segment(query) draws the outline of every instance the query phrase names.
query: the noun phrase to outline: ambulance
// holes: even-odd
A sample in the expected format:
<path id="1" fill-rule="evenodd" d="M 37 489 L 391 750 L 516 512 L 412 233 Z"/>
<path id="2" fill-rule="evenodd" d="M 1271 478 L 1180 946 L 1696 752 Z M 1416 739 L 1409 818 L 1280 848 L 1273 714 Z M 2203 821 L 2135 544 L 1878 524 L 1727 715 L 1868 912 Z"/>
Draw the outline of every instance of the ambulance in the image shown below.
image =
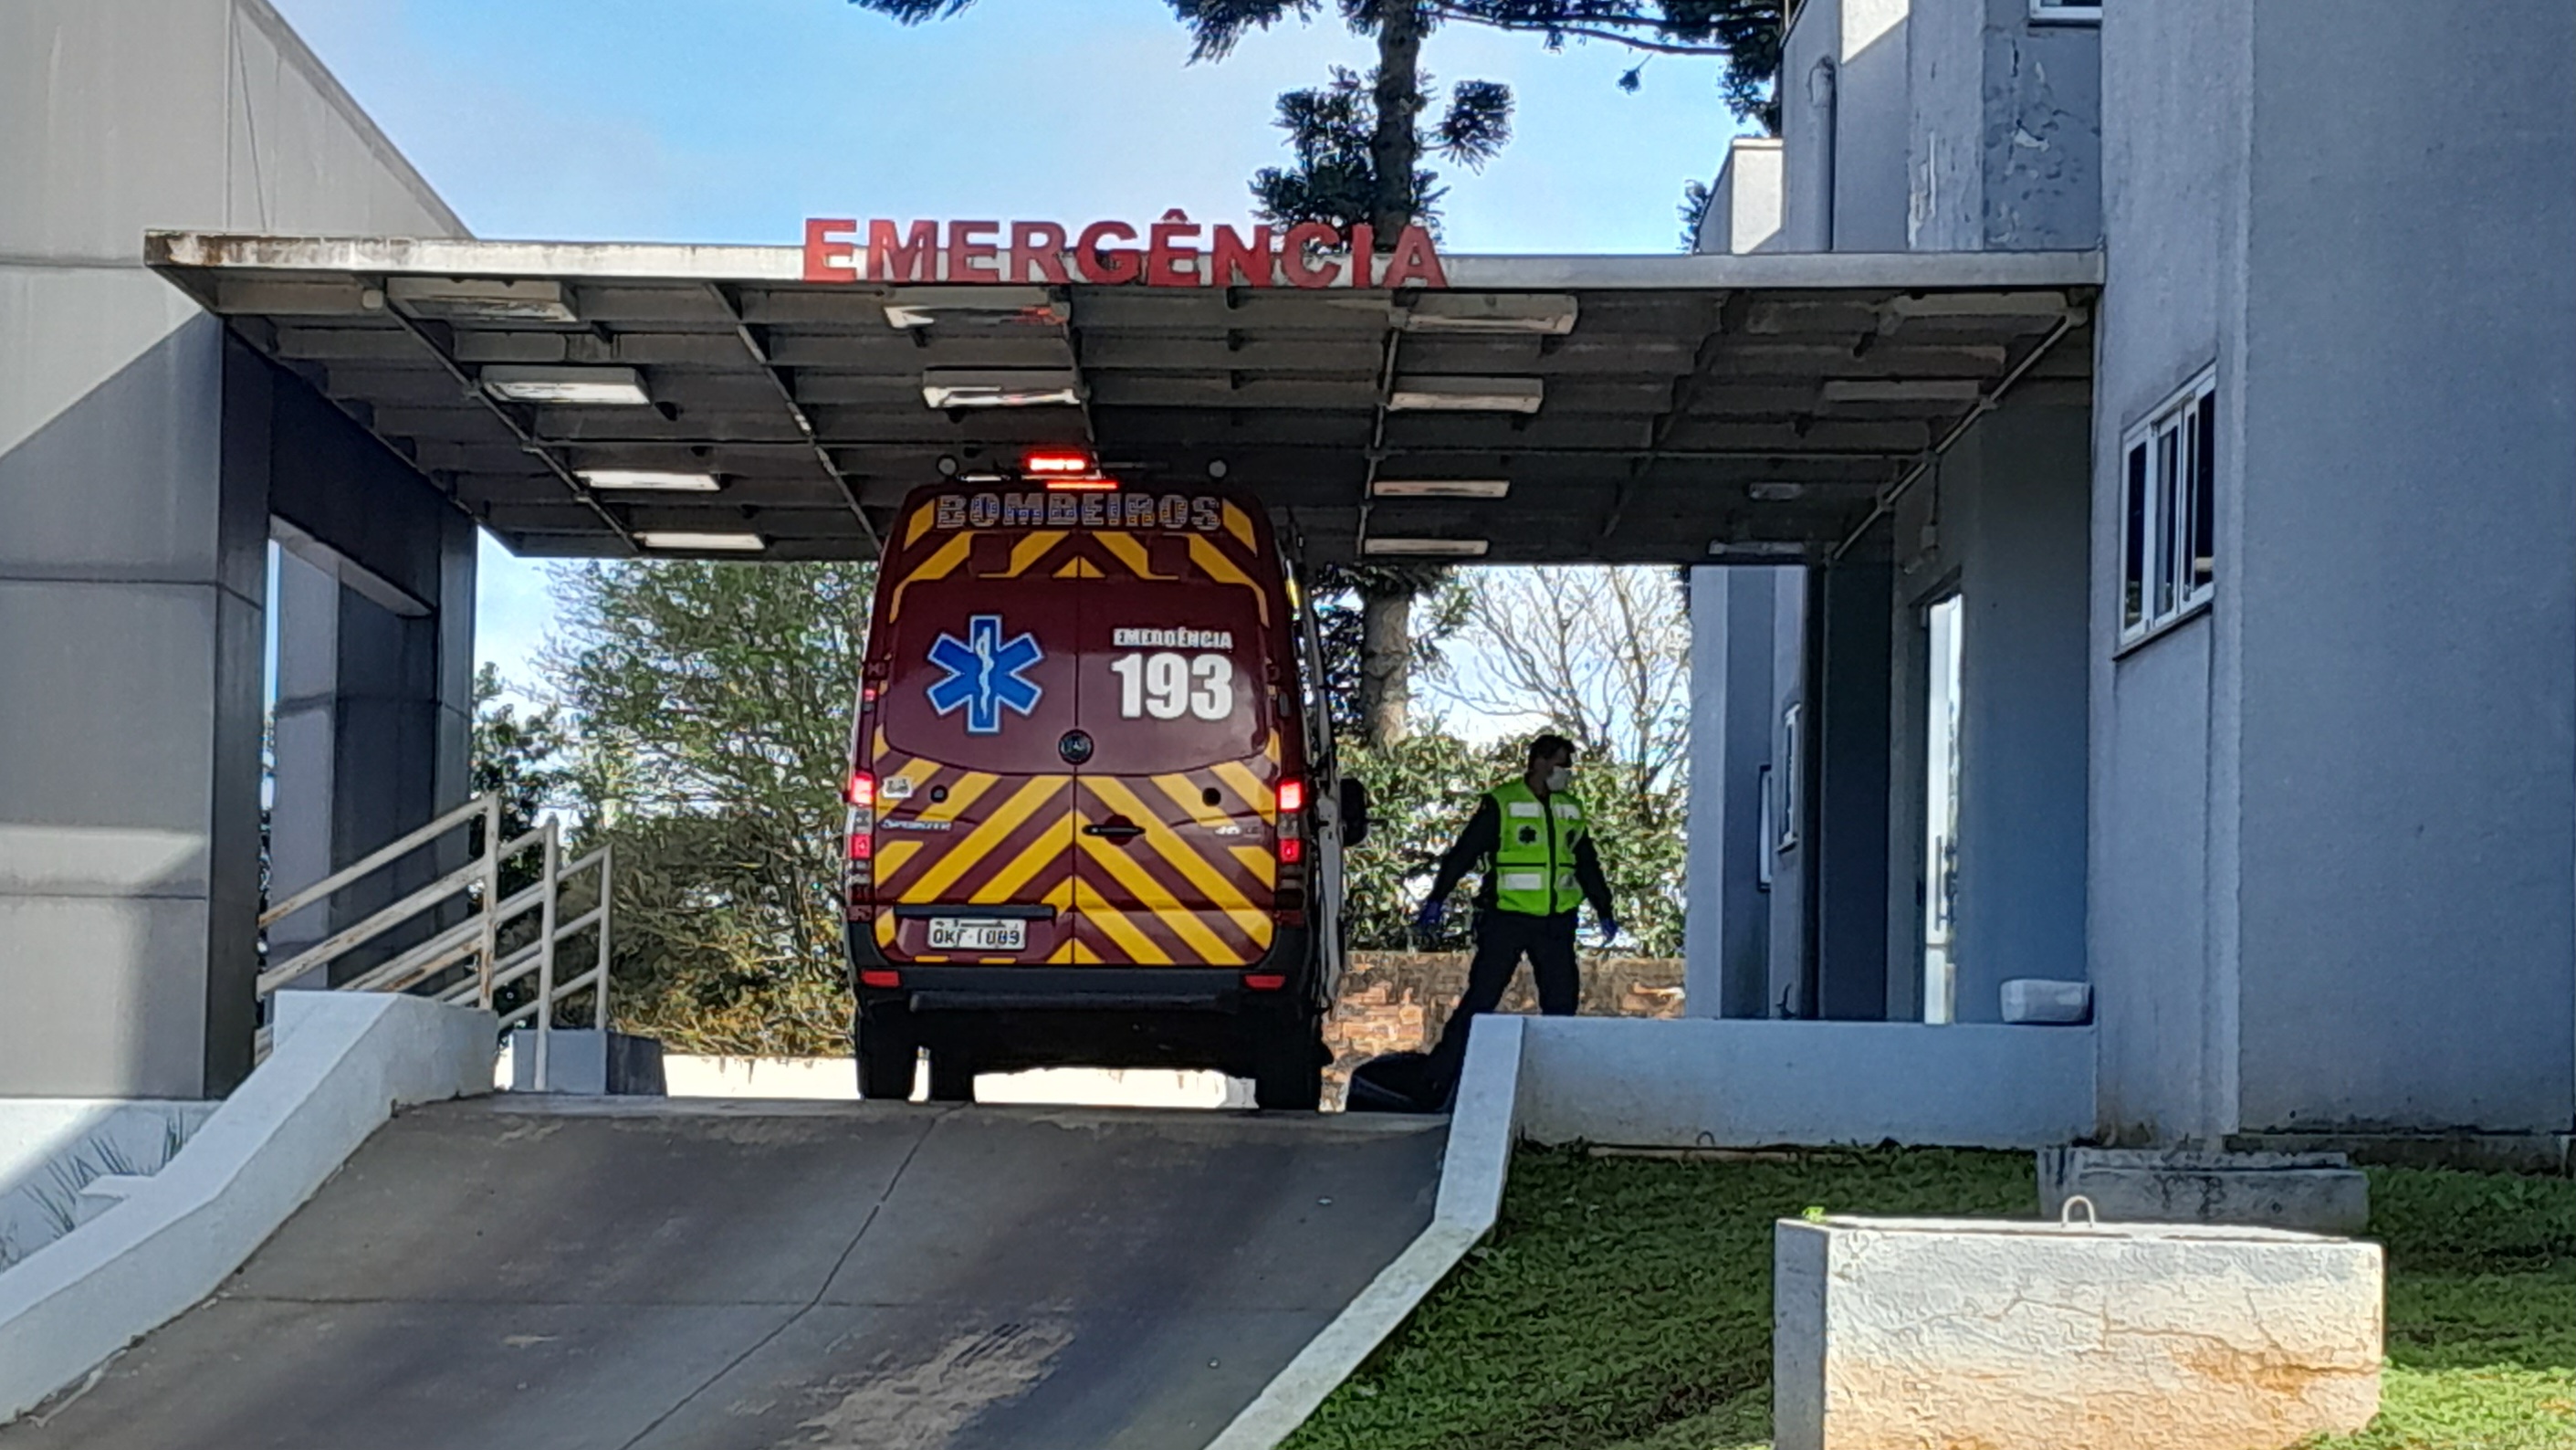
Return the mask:
<path id="1" fill-rule="evenodd" d="M 907 1099 L 924 1054 L 932 1100 L 971 1100 L 975 1074 L 1055 1065 L 1205 1068 L 1252 1080 L 1260 1108 L 1314 1109 L 1326 1060 L 1321 1027 L 1341 967 L 1341 852 L 1365 833 L 1366 792 L 1336 776 L 1316 625 L 1264 508 L 1222 486 L 1140 487 L 1109 477 L 1084 452 L 1030 452 L 1013 468 L 914 491 L 886 538 L 864 658 L 847 786 L 846 937 L 856 998 L 855 1043 L 864 1097 Z"/>

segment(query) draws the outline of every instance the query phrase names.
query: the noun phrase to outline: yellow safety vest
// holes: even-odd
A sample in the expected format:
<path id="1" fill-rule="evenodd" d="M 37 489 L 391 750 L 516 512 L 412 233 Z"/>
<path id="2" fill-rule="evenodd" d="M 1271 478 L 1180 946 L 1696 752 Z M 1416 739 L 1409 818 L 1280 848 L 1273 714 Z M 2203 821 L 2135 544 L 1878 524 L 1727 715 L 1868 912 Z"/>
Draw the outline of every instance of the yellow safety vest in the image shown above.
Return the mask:
<path id="1" fill-rule="evenodd" d="M 1575 849 L 1586 831 L 1581 805 L 1569 793 L 1555 792 L 1544 802 L 1520 779 L 1494 787 L 1486 797 L 1497 805 L 1501 831 L 1493 861 L 1496 909 L 1532 915 L 1551 915 L 1574 911 L 1583 899 L 1575 871 Z"/>

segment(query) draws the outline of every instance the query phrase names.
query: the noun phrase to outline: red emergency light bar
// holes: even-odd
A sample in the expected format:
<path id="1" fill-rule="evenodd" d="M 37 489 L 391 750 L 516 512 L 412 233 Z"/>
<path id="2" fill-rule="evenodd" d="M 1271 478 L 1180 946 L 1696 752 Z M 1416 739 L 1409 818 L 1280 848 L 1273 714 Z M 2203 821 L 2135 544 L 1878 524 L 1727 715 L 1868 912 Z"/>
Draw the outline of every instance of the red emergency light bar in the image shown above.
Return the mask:
<path id="1" fill-rule="evenodd" d="M 1117 481 L 1102 474 L 1096 460 L 1082 450 L 1033 450 L 1022 459 L 1022 474 L 1040 481 L 1046 489 L 1054 491 L 1113 491 L 1119 487 Z"/>

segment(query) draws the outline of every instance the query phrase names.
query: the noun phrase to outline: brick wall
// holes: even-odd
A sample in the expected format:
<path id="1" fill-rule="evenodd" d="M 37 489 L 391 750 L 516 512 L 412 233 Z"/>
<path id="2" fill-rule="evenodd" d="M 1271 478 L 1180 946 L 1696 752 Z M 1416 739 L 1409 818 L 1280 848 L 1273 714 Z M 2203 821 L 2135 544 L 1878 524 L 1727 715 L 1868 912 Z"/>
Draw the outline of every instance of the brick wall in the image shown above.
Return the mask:
<path id="1" fill-rule="evenodd" d="M 1367 1059 L 1392 1052 L 1425 1050 L 1438 1038 L 1465 985 L 1468 958 L 1464 954 L 1356 953 L 1343 979 L 1335 1007 L 1326 1024 L 1326 1040 L 1336 1057 L 1327 1074 L 1327 1101 L 1339 1103 L 1351 1069 Z M 1678 1017 L 1682 1009 L 1682 963 L 1678 958 L 1584 957 L 1580 1012 L 1591 1015 Z M 1534 990 L 1525 964 L 1503 996 L 1503 1012 L 1536 1012 Z"/>

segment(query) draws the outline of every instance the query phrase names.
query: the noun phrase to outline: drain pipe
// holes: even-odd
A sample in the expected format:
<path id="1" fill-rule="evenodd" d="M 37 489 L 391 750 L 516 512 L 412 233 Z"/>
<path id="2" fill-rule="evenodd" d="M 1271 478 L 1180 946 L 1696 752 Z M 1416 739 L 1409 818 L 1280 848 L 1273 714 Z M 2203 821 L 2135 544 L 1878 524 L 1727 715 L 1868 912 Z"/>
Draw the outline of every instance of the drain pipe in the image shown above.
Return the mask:
<path id="1" fill-rule="evenodd" d="M 1896 504 L 1921 480 L 1974 424 L 1997 407 L 2008 392 L 2071 331 L 2089 319 L 2091 309 L 2071 305 L 2049 333 L 1991 389 L 1981 395 L 1967 414 L 1921 457 L 1911 471 L 1879 497 L 1871 511 L 1829 555 L 1829 561 L 1839 561 L 1848 554 L 1877 522 L 1891 514 Z"/>

